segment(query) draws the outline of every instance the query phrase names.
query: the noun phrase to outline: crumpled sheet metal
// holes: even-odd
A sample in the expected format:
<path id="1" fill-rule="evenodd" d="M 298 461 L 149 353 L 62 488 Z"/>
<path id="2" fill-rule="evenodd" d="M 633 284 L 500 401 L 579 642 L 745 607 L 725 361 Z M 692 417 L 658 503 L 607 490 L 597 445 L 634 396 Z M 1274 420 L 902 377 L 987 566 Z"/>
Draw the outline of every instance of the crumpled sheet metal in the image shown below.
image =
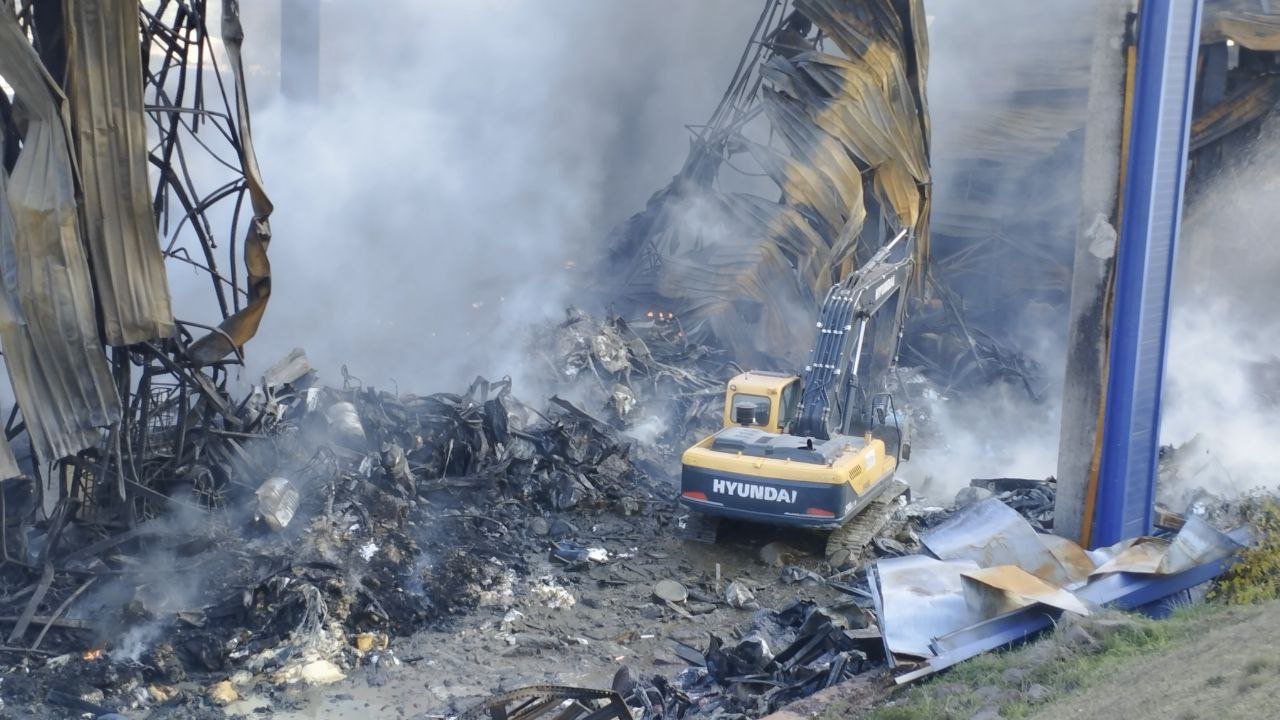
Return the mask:
<path id="1" fill-rule="evenodd" d="M 634 303 L 657 303 L 660 309 L 674 311 L 696 343 L 714 337 L 742 361 L 763 360 L 756 347 L 807 349 L 812 340 L 813 326 L 805 322 L 831 285 L 857 269 L 858 260 L 872 249 L 858 246 L 880 240 L 862 231 L 873 194 L 890 224 L 913 228 L 919 261 L 927 254 L 930 183 L 924 69 L 929 55 L 921 0 L 870 0 L 858 3 L 811 0 L 795 4 L 796 13 L 810 21 L 848 57 L 828 52 L 782 50 L 760 61 L 760 93 L 744 102 L 758 102 L 779 141 L 767 146 L 749 141 L 736 126 L 721 127 L 695 142 L 684 168 L 672 183 L 651 198 L 645 210 L 625 222 L 611 239 L 614 268 L 607 277 L 624 276 L 623 287 L 601 288 Z M 717 191 L 713 182 L 726 155 L 749 154 L 781 190 L 781 201 Z M 803 355 L 782 362 L 803 362 Z"/>
<path id="2" fill-rule="evenodd" d="M 907 65 L 918 62 L 919 43 L 911 33 L 912 57 L 906 57 L 903 22 L 894 8 L 872 3 L 849 4 L 824 0 L 800 1 L 796 8 L 816 23 L 848 57 L 844 58 L 817 51 L 803 52 L 789 58 L 779 54 L 771 58 L 761 72 L 769 86 L 762 93 L 763 108 L 798 164 L 813 170 L 844 198 L 860 195 L 864 171 L 870 175 L 872 187 L 881 203 L 892 209 L 899 226 L 915 229 L 918 261 L 927 257 L 927 218 L 924 214 L 929 182 L 927 125 L 922 117 L 923 80 L 908 76 Z M 815 211 L 823 221 L 815 225 L 831 245 L 848 220 L 860 224 L 843 234 L 857 237 L 861 222 L 859 211 L 835 213 L 824 207 L 822 194 L 814 194 L 815 185 L 790 179 L 783 185 L 783 203 Z M 827 279 L 819 275 L 812 289 L 816 297 L 826 291 Z M 848 255 L 836 254 L 831 265 L 847 268 Z M 917 14 L 919 2 L 912 2 L 907 21 Z"/>
<path id="3" fill-rule="evenodd" d="M 137 3 L 129 0 L 108 0 L 92 3 L 67 3 L 68 97 L 71 110 L 71 132 L 77 151 L 83 197 L 82 211 L 97 300 L 106 342 L 116 347 L 172 336 L 174 327 L 167 276 L 156 230 L 147 165 L 148 146 L 144 112 L 143 77 Z"/>
<path id="4" fill-rule="evenodd" d="M 1176 574 L 1197 566 L 1229 557 L 1242 550 L 1245 544 L 1229 534 L 1221 532 L 1199 517 L 1191 514 L 1170 544 L 1169 549 L 1157 568 L 1159 574 Z"/>
<path id="5" fill-rule="evenodd" d="M 1190 514 L 1183 526 L 1171 540 L 1145 537 L 1126 541 L 1102 550 L 1098 554 L 1112 556 L 1100 565 L 1091 575 L 1098 576 L 1119 572 L 1138 574 L 1176 574 L 1197 566 L 1229 557 L 1240 550 L 1244 545 L 1231 535 L 1220 531 L 1199 517 Z"/>
<path id="6" fill-rule="evenodd" d="M 76 453 L 98 443 L 101 428 L 118 421 L 122 409 L 98 334 L 92 283 L 76 216 L 75 175 L 63 96 L 47 73 L 10 8 L 0 9 L 0 66 L 28 119 L 27 134 L 11 176 L 3 179 L 4 202 L 0 202 L 0 268 L 3 272 L 4 298 L 0 305 L 0 341 L 3 345 L 7 371 L 38 459 L 44 463 Z M 46 504 L 57 499 L 56 479 L 45 490 Z"/>
<path id="7" fill-rule="evenodd" d="M 267 253 L 272 234 L 269 221 L 273 206 L 265 191 L 252 139 L 241 47 L 244 35 L 240 20 L 238 0 L 224 0 L 222 11 L 222 38 L 229 57 L 233 73 L 240 145 L 240 159 L 249 193 L 253 215 L 246 232 L 243 254 L 247 278 L 248 302 L 244 307 L 225 319 L 217 328 L 195 341 L 188 350 L 189 357 L 203 365 L 216 362 L 244 345 L 256 334 L 271 294 L 271 269 Z"/>
<path id="8" fill-rule="evenodd" d="M 945 610 L 927 623 L 928 653 L 916 656 L 925 660 L 925 664 L 894 679 L 899 684 L 923 677 L 968 658 L 1021 639 L 1049 626 L 1060 610 L 1086 615 L 1094 605 L 1115 605 L 1127 609 L 1145 606 L 1217 576 L 1229 566 L 1232 557 L 1250 541 L 1245 527 L 1225 534 L 1193 515 L 1172 540 L 1142 537 L 1090 552 L 1070 552 L 1054 541 L 1029 540 L 1040 548 L 1051 548 L 1077 575 L 1092 563 L 1099 565 L 1086 582 L 1068 586 L 1048 581 L 1015 564 L 985 565 L 984 561 L 1007 553 L 998 513 L 988 509 L 972 512 L 930 545 L 929 534 L 923 540 L 927 549 L 967 558 L 961 562 L 984 565 L 957 571 L 943 568 L 943 563 L 921 555 L 878 561 L 869 578 L 887 649 L 892 653 L 893 642 L 920 650 L 920 617 L 931 609 L 925 605 L 910 606 L 912 593 L 926 593 L 932 605 Z M 899 612 L 894 603 L 907 602 L 910 613 Z M 986 531 L 982 524 L 996 518 L 995 531 Z M 973 621 L 957 624 L 954 620 L 967 614 Z M 927 571 L 911 576 L 914 567 Z M 953 573 L 962 583 L 956 588 Z M 969 508 L 993 502 L 992 498 Z"/>
<path id="9" fill-rule="evenodd" d="M 1072 584 L 1068 588 L 1086 582 L 1096 568 L 1095 562 L 1078 544 L 1071 540 L 1060 536 L 1041 532 L 1038 537 L 1045 548 L 1057 558 L 1070 578 Z"/>
<path id="10" fill-rule="evenodd" d="M 922 542 L 931 553 L 944 560 L 963 559 L 970 560 L 985 568 L 1003 565 L 1014 565 L 1056 586 L 1064 587 L 1073 583 L 1072 573 L 1066 569 L 1056 555 L 1048 549 L 1025 518 L 996 498 L 988 498 L 980 502 L 967 506 L 923 535 Z"/>
<path id="11" fill-rule="evenodd" d="M 933 639 L 977 622 L 983 618 L 965 600 L 963 574 L 980 569 L 970 560 L 943 561 L 920 555 L 881 559 L 875 563 L 873 572 L 875 577 L 873 592 L 877 598 L 877 610 L 888 656 L 926 658 L 933 655 L 930 645 Z"/>
<path id="12" fill-rule="evenodd" d="M 1070 592 L 1062 588 L 1054 586 L 1016 566 L 1006 565 L 963 572 L 964 591 L 968 605 L 976 610 L 981 617 L 993 617 L 1035 604 L 1042 604 L 1068 611 L 1082 616 L 1091 614 L 1089 608 Z"/>

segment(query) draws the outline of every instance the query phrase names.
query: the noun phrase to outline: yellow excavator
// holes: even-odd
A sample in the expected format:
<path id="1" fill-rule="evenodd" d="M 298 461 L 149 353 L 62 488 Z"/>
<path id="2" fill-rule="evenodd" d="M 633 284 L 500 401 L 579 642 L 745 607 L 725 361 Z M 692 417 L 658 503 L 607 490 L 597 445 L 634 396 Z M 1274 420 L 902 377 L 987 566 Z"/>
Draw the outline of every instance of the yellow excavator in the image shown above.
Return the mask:
<path id="1" fill-rule="evenodd" d="M 910 458 L 906 415 L 895 408 L 889 389 L 906 309 L 905 290 L 913 271 L 912 239 L 905 229 L 876 252 L 860 269 L 830 289 L 819 312 L 818 335 L 801 375 L 754 371 L 743 373 L 729 380 L 724 399 L 722 429 L 683 452 L 680 503 L 691 512 L 677 523 L 685 537 L 712 542 L 720 517 L 832 531 L 826 547 L 829 559 L 842 550 L 857 553 L 882 523 L 853 521 L 877 499 L 883 504 L 906 489 L 894 476 L 897 464 Z"/>

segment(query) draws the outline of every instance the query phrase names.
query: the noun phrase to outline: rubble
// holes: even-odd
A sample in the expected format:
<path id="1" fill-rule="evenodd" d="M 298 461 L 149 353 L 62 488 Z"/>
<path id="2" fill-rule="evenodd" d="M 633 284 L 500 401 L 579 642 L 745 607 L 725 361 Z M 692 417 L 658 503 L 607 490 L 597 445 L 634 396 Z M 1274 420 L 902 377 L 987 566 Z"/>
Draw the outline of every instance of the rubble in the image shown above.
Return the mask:
<path id="1" fill-rule="evenodd" d="M 229 680 L 224 680 L 214 684 L 208 690 L 207 695 L 214 704 L 220 706 L 225 706 L 239 700 L 239 695 Z"/>
<path id="2" fill-rule="evenodd" d="M 758 609 L 758 605 L 752 592 L 741 581 L 733 581 L 728 584 L 725 589 L 725 602 L 731 607 L 738 609 Z"/>

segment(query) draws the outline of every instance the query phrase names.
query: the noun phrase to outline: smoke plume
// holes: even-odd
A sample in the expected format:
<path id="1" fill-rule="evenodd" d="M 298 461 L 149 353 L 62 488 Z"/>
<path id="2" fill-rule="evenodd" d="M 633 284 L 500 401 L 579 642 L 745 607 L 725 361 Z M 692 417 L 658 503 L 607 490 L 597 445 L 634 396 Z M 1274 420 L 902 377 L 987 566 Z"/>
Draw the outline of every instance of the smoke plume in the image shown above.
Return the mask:
<path id="1" fill-rule="evenodd" d="M 611 226 L 633 212 L 680 167 L 688 146 L 684 124 L 706 118 L 720 96 L 758 12 L 755 2 L 713 1 L 509 3 L 496 0 L 425 3 L 391 0 L 372 10 L 331 3 L 323 5 L 321 45 L 322 98 L 312 107 L 273 98 L 255 108 L 254 127 L 262 166 L 276 205 L 272 261 L 276 269 L 272 303 L 251 353 L 248 380 L 293 346 L 303 346 L 326 378 L 344 364 L 367 384 L 390 388 L 393 380 L 405 389 L 460 386 L 476 374 L 520 375 L 522 335 L 533 322 L 560 315 L 566 303 L 591 303 L 570 293 Z M 270 41 L 280 19 L 260 10 L 246 16 L 246 35 L 260 83 L 271 78 Z"/>
<path id="2" fill-rule="evenodd" d="M 1275 228 L 1280 225 L 1280 209 L 1273 200 L 1280 188 L 1280 127 L 1270 124 L 1251 147 L 1239 152 L 1186 208 L 1178 253 L 1167 359 L 1161 442 L 1178 446 L 1198 438 L 1177 477 L 1180 487 L 1169 490 L 1192 490 L 1196 485 L 1215 493 L 1227 495 L 1259 487 L 1275 488 L 1280 483 L 1275 468 L 1280 467 L 1280 445 L 1274 441 L 1274 429 L 1280 426 L 1280 323 L 1275 314 L 1277 293 L 1273 279 L 1280 270 L 1280 251 L 1274 241 Z"/>

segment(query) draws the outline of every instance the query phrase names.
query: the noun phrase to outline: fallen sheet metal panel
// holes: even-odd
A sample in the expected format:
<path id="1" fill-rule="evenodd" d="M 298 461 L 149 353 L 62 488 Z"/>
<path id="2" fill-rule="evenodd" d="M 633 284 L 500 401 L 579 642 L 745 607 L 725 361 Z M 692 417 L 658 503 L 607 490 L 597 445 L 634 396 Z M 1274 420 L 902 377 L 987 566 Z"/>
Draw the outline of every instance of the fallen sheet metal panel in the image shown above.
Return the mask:
<path id="1" fill-rule="evenodd" d="M 967 506 L 922 536 L 922 542 L 931 553 L 944 560 L 967 559 L 984 568 L 1006 565 L 1014 565 L 1061 588 L 1072 583 L 1072 574 L 1041 541 L 1038 535 L 1024 517 L 997 499 L 988 498 L 980 502 Z"/>
<path id="2" fill-rule="evenodd" d="M 1169 541 L 1160 538 L 1145 537 L 1134 540 L 1122 549 L 1113 557 L 1100 565 L 1091 575 L 1097 576 L 1117 572 L 1123 572 L 1153 574 L 1157 573 L 1160 565 L 1170 546 Z"/>
<path id="3" fill-rule="evenodd" d="M 143 95 L 143 71 L 137 3 L 129 0 L 107 0 L 93 3 L 67 3 L 66 31 L 68 51 L 67 93 L 71 112 L 71 132 L 77 152 L 83 196 L 82 213 L 105 339 L 109 345 L 122 346 L 172 336 L 174 327 L 167 276 L 159 243 L 147 169 L 148 148 Z"/>
<path id="4" fill-rule="evenodd" d="M 1235 561 L 1235 555 L 1206 563 L 1178 573 L 1163 575 L 1128 573 L 1113 573 L 1094 580 L 1076 593 L 1080 598 L 1101 605 L 1106 605 L 1126 610 L 1141 608 L 1213 579 L 1227 570 Z M 1250 542 L 1249 531 L 1245 528 L 1230 531 L 1227 536 L 1243 547 Z"/>
<path id="5" fill-rule="evenodd" d="M 1203 548 L 1200 557 L 1215 558 L 1168 574 L 1124 572 L 1108 572 L 1091 578 L 1089 583 L 1070 593 L 1082 607 L 1086 603 L 1128 610 L 1143 608 L 1211 580 L 1226 571 L 1235 561 L 1235 551 L 1250 543 L 1247 527 L 1223 533 L 1213 529 L 1193 528 L 1182 542 L 1185 547 Z M 1025 639 L 1052 626 L 1064 611 L 1059 603 L 1037 603 L 936 636 L 930 644 L 931 654 L 922 665 L 895 677 L 895 683 L 902 684 L 927 676 L 975 656 Z M 887 638 L 892 629 L 885 623 L 883 629 Z M 1228 547 L 1234 548 L 1228 556 L 1220 555 Z M 1138 547 L 1149 543 L 1133 543 L 1131 547 Z M 1166 550 L 1172 543 L 1164 543 Z M 1152 567 L 1144 561 L 1143 567 Z"/>
<path id="6" fill-rule="evenodd" d="M 253 216 L 249 224 L 244 241 L 243 260 L 247 275 L 247 304 L 222 322 L 217 329 L 199 338 L 189 349 L 190 358 L 207 365 L 222 359 L 252 339 L 256 333 L 271 295 L 271 269 L 268 257 L 268 248 L 271 238 L 269 218 L 274 208 L 265 190 L 252 138 L 241 48 L 244 36 L 239 14 L 239 2 L 224 2 L 222 6 L 222 39 L 230 60 L 234 80 L 240 159 L 249 193 Z"/>
<path id="7" fill-rule="evenodd" d="M 37 456 L 42 463 L 73 454 L 97 443 L 100 429 L 119 420 L 121 407 L 98 335 L 92 283 L 76 216 L 75 169 L 70 151 L 64 100 L 52 79 L 48 76 L 10 8 L 0 9 L 0 62 L 6 81 L 14 88 L 14 102 L 29 117 L 25 138 L 4 193 L 7 203 L 0 203 L 0 257 L 7 303 L 0 321 L 0 334 L 10 378 Z M 46 503 L 57 497 L 57 488 L 46 485 Z"/>
<path id="8" fill-rule="evenodd" d="M 1244 547 L 1245 539 L 1238 540 L 1229 534 L 1221 532 L 1199 517 L 1191 514 L 1170 544 L 1156 571 L 1161 574 L 1176 574 L 1207 563 L 1233 556 Z"/>
<path id="9" fill-rule="evenodd" d="M 971 560 L 940 561 L 926 556 L 916 555 L 878 560 L 873 567 L 878 612 L 888 657 L 898 656 L 929 657 L 933 654 L 930 645 L 933 639 L 977 622 L 981 617 L 966 603 L 963 587 L 963 573 L 979 569 Z"/>
<path id="10" fill-rule="evenodd" d="M 1096 564 L 1086 552 L 1077 544 L 1071 540 L 1058 535 L 1043 533 L 1038 535 L 1042 545 L 1057 558 L 1070 577 L 1072 585 L 1067 585 L 1068 589 L 1075 585 L 1086 582 L 1096 568 Z"/>
<path id="11" fill-rule="evenodd" d="M 1035 604 L 1041 604 L 1072 612 L 1078 615 L 1090 615 L 1090 610 L 1069 591 L 1052 585 L 1016 566 L 997 566 L 962 573 L 966 602 L 983 617 L 993 617 Z"/>

